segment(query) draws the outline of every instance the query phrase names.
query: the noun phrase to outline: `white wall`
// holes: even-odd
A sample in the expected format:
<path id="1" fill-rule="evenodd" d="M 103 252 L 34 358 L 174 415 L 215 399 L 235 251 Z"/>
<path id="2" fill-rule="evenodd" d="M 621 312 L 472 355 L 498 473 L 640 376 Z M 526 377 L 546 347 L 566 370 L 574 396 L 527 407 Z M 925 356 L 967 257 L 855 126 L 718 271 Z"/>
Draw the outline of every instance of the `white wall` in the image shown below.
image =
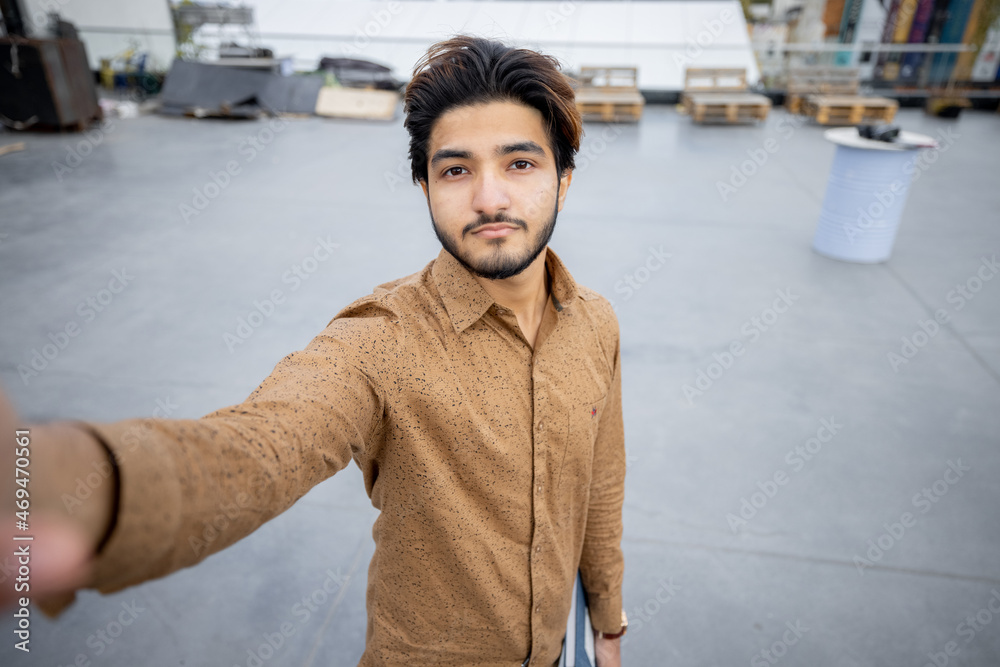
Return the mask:
<path id="1" fill-rule="evenodd" d="M 681 90 L 684 67 L 738 66 L 748 68 L 748 81 L 755 82 L 759 75 L 739 1 L 720 0 L 617 2 L 568 0 L 491 2 L 453 1 L 279 0 L 252 0 L 245 3 L 255 8 L 261 43 L 281 55 L 294 55 L 298 69 L 314 69 L 322 56 L 352 55 L 385 63 L 395 69 L 398 78 L 408 79 L 414 63 L 432 42 L 462 31 L 503 39 L 555 55 L 570 69 L 585 65 L 638 65 L 641 88 L 652 90 Z M 46 6 L 59 6 L 65 17 L 76 23 L 86 41 L 93 68 L 100 60 L 125 49 L 131 36 L 152 53 L 154 63 L 166 68 L 174 53 L 172 29 L 166 0 L 22 0 L 29 15 Z"/>
<path id="2" fill-rule="evenodd" d="M 75 24 L 85 42 L 92 69 L 98 69 L 101 58 L 112 57 L 126 50 L 134 43 L 138 43 L 138 49 L 150 53 L 150 69 L 164 70 L 168 68 L 173 59 L 175 48 L 173 29 L 167 0 L 20 0 L 32 35 L 42 34 L 47 23 L 46 12 L 58 11 L 63 18 Z"/>
<path id="3" fill-rule="evenodd" d="M 432 42 L 462 31 L 497 38 L 538 49 L 557 57 L 573 70 L 581 65 L 638 65 L 641 88 L 656 90 L 680 90 L 683 86 L 683 67 L 746 66 L 751 82 L 759 76 L 740 4 L 735 0 L 623 2 L 540 1 L 534 2 L 435 2 L 431 1 L 381 2 L 313 0 L 254 0 L 262 39 L 278 53 L 295 56 L 300 67 L 313 67 L 321 55 L 356 55 L 394 66 L 398 77 L 408 78 L 414 63 Z"/>

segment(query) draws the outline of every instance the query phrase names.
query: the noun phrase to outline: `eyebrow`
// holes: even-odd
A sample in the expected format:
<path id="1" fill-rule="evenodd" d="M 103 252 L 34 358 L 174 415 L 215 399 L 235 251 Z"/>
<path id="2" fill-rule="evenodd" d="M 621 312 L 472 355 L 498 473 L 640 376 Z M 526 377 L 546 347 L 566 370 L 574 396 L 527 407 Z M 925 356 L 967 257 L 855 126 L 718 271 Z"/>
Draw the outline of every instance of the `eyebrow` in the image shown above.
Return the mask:
<path id="1" fill-rule="evenodd" d="M 472 155 L 471 152 L 467 151 L 451 149 L 442 149 L 435 152 L 431 160 L 431 165 L 433 166 L 445 160 L 452 159 L 471 159 Z"/>
<path id="2" fill-rule="evenodd" d="M 500 145 L 494 152 L 496 156 L 502 156 L 514 153 L 529 153 L 544 156 L 545 152 L 543 148 L 535 142 L 531 141 L 524 141 L 511 144 Z M 442 149 L 435 152 L 431 160 L 431 165 L 434 166 L 443 161 L 450 159 L 472 159 L 472 155 L 471 151 L 452 149 Z"/>
<path id="3" fill-rule="evenodd" d="M 497 156 L 502 156 L 514 153 L 530 153 L 545 156 L 545 151 L 541 146 L 532 141 L 526 141 L 510 144 L 499 146 L 495 152 Z"/>

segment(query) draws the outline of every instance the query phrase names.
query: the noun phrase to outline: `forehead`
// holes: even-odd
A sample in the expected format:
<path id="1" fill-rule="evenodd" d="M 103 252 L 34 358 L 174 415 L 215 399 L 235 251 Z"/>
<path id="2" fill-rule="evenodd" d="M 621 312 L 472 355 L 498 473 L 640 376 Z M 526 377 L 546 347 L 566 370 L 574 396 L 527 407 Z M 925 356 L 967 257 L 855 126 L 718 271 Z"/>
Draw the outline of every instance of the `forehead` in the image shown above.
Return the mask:
<path id="1" fill-rule="evenodd" d="M 543 147 L 547 153 L 551 153 L 543 116 L 537 109 L 515 102 L 501 101 L 454 108 L 441 115 L 432 127 L 429 143 L 430 153 L 440 149 L 458 149 L 470 151 L 475 154 L 491 152 L 498 146 L 527 141 L 532 141 Z"/>

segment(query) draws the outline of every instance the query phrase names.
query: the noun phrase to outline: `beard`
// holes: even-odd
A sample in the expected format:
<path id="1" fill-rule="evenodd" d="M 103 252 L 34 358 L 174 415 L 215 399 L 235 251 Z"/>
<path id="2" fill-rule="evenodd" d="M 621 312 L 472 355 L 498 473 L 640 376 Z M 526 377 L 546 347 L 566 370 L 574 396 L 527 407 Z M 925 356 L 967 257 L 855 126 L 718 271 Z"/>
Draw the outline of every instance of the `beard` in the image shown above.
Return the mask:
<path id="1" fill-rule="evenodd" d="M 488 240 L 492 250 L 486 257 L 474 258 L 464 252 L 455 241 L 441 232 L 431 211 L 430 215 L 433 228 L 438 239 L 446 251 L 475 276 L 491 280 L 499 280 L 519 275 L 535 260 L 546 247 L 553 234 L 558 213 L 558 185 L 557 188 L 556 204 L 549 220 L 543 224 L 536 235 L 534 243 L 529 240 L 529 246 L 522 252 L 507 250 L 507 236 Z M 497 223 L 505 223 L 512 224 L 527 232 L 529 227 L 522 219 L 510 218 L 501 212 L 493 216 L 481 214 L 477 220 L 463 227 L 461 235 L 463 239 L 466 234 L 483 225 Z"/>

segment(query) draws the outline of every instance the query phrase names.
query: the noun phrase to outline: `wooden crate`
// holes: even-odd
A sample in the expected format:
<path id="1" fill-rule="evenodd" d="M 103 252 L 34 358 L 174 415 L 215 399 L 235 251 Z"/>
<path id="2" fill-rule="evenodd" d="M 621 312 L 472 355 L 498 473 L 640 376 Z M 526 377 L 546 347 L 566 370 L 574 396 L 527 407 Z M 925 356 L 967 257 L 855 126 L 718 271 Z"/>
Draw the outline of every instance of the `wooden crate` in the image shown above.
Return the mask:
<path id="1" fill-rule="evenodd" d="M 378 90 L 371 90 L 324 86 L 320 90 L 316 103 L 315 114 L 321 116 L 337 118 L 346 118 L 376 120 L 390 120 L 394 119 L 399 98 L 399 94 L 394 91 Z"/>
<path id="2" fill-rule="evenodd" d="M 810 94 L 844 96 L 857 95 L 859 87 L 860 68 L 829 66 L 791 68 L 788 73 L 785 105 L 789 112 L 795 114 L 802 114 L 801 105 L 803 100 Z"/>
<path id="3" fill-rule="evenodd" d="M 771 100 L 765 96 L 747 93 L 732 94 L 716 93 L 698 93 L 686 95 L 684 108 L 696 123 L 716 122 L 733 124 L 762 121 L 766 119 L 772 105 Z"/>
<path id="4" fill-rule="evenodd" d="M 802 100 L 802 111 L 821 125 L 887 124 L 892 122 L 898 108 L 898 102 L 887 98 L 870 98 L 854 96 L 833 96 L 811 95 Z"/>
<path id="5" fill-rule="evenodd" d="M 611 67 L 589 66 L 582 67 L 578 81 L 580 86 L 576 93 L 576 107 L 584 120 L 599 120 L 605 122 L 638 122 L 646 102 L 637 88 L 637 67 Z"/>
<path id="6" fill-rule="evenodd" d="M 29 39 L 14 37 L 0 37 L 0 114 L 5 117 L 4 123 L 15 129 L 51 130 L 80 132 L 103 118 L 84 43 L 76 38 L 51 38 Z"/>

